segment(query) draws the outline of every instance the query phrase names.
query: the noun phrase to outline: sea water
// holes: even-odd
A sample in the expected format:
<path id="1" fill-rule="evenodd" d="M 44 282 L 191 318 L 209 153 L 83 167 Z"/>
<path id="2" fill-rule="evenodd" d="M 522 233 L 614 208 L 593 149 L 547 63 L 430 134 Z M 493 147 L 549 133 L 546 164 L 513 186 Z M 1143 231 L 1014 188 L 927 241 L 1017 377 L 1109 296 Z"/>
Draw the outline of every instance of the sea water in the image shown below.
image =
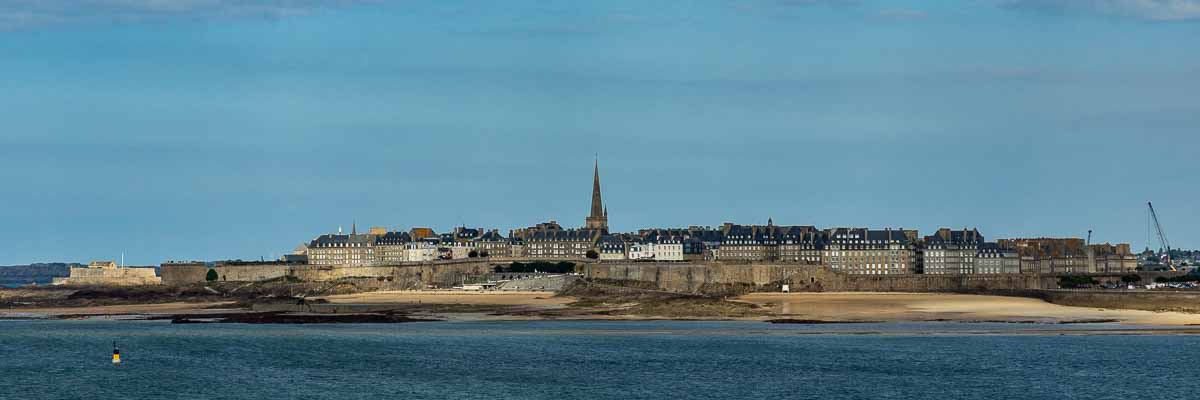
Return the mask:
<path id="1" fill-rule="evenodd" d="M 740 398 L 763 399 L 1180 399 L 1200 397 L 1196 372 L 1200 359 L 1200 336 L 1099 335 L 1061 334 L 1064 327 L 993 324 L 921 324 L 773 325 L 759 322 L 599 321 L 449 322 L 368 325 L 253 325 L 231 324 L 175 325 L 160 321 L 0 321 L 0 399 L 125 399 L 158 398 L 215 399 L 595 399 Z M 110 365 L 112 341 L 120 345 L 123 365 Z M 1098 326 L 1070 326 L 1065 329 L 1092 329 Z"/>

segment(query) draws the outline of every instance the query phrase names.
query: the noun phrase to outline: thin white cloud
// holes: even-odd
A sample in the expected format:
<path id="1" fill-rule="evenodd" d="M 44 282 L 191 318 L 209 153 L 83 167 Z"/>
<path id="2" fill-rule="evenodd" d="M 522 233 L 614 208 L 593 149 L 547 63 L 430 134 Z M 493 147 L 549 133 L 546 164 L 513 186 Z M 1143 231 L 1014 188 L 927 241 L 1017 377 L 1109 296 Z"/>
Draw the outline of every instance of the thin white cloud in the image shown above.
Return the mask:
<path id="1" fill-rule="evenodd" d="M 1200 0 L 1004 0 L 1000 3 L 1004 8 L 1060 13 L 1088 13 L 1119 16 L 1158 21 L 1180 21 L 1200 19 Z"/>
<path id="2" fill-rule="evenodd" d="M 277 18 L 306 13 L 318 8 L 382 2 L 387 0 L 2 0 L 0 4 L 0 30 L 14 30 L 77 23 L 122 23 L 159 20 L 175 18 L 229 18 L 250 17 Z"/>

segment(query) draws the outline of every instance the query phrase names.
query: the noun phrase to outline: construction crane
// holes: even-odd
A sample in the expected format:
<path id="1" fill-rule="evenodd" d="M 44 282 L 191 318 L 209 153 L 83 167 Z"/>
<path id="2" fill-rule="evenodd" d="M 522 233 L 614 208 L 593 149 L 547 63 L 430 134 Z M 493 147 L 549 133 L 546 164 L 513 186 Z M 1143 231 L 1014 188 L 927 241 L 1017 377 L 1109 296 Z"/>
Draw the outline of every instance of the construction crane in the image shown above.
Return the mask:
<path id="1" fill-rule="evenodd" d="M 1086 245 L 1089 246 L 1091 241 L 1093 231 L 1092 230 L 1088 230 Z"/>
<path id="2" fill-rule="evenodd" d="M 1156 213 L 1151 202 L 1148 202 L 1148 207 L 1153 226 L 1156 231 L 1158 240 L 1160 245 L 1160 251 L 1163 251 L 1162 259 L 1164 260 L 1168 268 L 1172 271 L 1177 271 L 1171 262 L 1170 250 L 1170 245 L 1163 230 Z"/>

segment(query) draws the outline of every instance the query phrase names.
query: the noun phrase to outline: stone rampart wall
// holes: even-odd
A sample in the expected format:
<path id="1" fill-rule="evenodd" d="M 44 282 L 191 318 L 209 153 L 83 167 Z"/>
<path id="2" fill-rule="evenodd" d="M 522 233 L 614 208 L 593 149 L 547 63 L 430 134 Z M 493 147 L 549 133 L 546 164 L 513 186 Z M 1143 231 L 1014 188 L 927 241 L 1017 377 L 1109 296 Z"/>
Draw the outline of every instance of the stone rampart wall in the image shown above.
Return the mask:
<path id="1" fill-rule="evenodd" d="M 69 277 L 59 281 L 63 285 L 90 285 L 123 286 L 160 284 L 161 280 L 155 273 L 155 268 L 71 268 Z"/>
<path id="2" fill-rule="evenodd" d="M 678 292 L 778 291 L 786 283 L 792 291 L 890 291 L 913 292 L 1021 290 L 1057 288 L 1058 276 L 1022 274 L 990 275 L 850 275 L 821 266 L 793 264 L 691 262 L 577 262 L 577 271 L 588 278 L 636 281 L 649 283 L 660 289 Z M 478 281 L 492 272 L 495 266 L 507 264 L 509 260 L 470 259 L 424 263 L 407 263 L 393 266 L 349 267 L 274 264 L 221 266 L 215 268 L 223 281 L 259 281 L 288 276 L 305 282 L 319 282 L 360 278 L 379 279 L 383 287 L 403 289 L 445 288 Z M 202 265 L 167 265 L 162 266 L 163 283 L 178 285 L 204 282 L 208 268 Z M 1120 281 L 1120 274 L 1092 275 L 1100 282 Z M 1158 275 L 1142 273 L 1144 279 L 1149 280 Z"/>
<path id="3" fill-rule="evenodd" d="M 160 268 L 163 283 L 169 285 L 183 285 L 206 282 L 209 269 L 215 270 L 218 275 L 218 281 L 243 282 L 253 282 L 279 278 L 288 275 L 290 265 L 280 264 L 253 264 L 216 266 L 211 268 L 204 265 L 192 264 L 179 265 L 175 264 L 165 264 Z"/>
<path id="4" fill-rule="evenodd" d="M 679 292 L 702 292 L 717 289 L 721 286 L 746 285 L 747 290 L 780 291 L 786 283 L 791 291 L 890 291 L 915 292 L 1038 289 L 1052 287 L 1058 278 L 1033 275 L 964 275 L 960 276 L 940 275 L 853 275 L 841 273 L 821 266 L 778 264 L 663 263 L 602 263 L 582 266 L 582 271 L 587 278 L 626 280 L 651 282 L 661 289 Z"/>
<path id="5" fill-rule="evenodd" d="M 389 288 L 406 288 L 419 289 L 429 287 L 448 287 L 460 284 L 465 280 L 493 273 L 494 261 L 444 261 L 442 262 L 404 264 L 393 266 L 359 267 L 343 267 L 310 265 L 256 264 L 217 266 L 210 268 L 204 265 L 192 264 L 175 265 L 167 264 L 162 266 L 163 283 L 170 285 L 186 285 L 206 282 L 207 273 L 211 268 L 217 272 L 219 281 L 236 282 L 251 282 L 267 280 L 283 277 L 291 277 L 308 282 L 319 282 L 359 278 L 383 278 Z"/>
<path id="6" fill-rule="evenodd" d="M 1041 298 L 1052 303 L 1070 306 L 1121 309 L 1132 309 L 1152 311 L 1175 311 L 1193 313 L 1200 312 L 1200 293 L 1180 291 L 1152 290 L 1142 291 L 1079 291 L 1051 290 L 1038 293 Z"/>

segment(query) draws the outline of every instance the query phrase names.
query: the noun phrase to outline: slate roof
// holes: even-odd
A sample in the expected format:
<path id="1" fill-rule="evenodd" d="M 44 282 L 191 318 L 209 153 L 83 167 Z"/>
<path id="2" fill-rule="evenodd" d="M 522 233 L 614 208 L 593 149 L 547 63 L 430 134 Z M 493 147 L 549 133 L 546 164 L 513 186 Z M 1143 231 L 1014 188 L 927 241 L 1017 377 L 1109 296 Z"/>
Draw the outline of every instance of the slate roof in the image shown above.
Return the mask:
<path id="1" fill-rule="evenodd" d="M 983 243 L 985 239 L 976 229 L 968 230 L 953 230 L 946 228 L 942 228 L 935 234 L 924 238 L 927 245 L 952 245 L 975 244 Z"/>
<path id="2" fill-rule="evenodd" d="M 570 229 L 566 230 L 543 230 L 532 232 L 529 238 L 530 242 L 547 241 L 593 241 L 600 237 L 602 232 L 595 229 Z"/>
<path id="3" fill-rule="evenodd" d="M 1016 250 L 1003 246 L 997 243 L 984 242 L 979 245 L 977 249 L 977 254 L 997 254 L 1010 253 L 1015 256 L 1016 254 Z"/>
<path id="4" fill-rule="evenodd" d="M 480 229 L 463 227 L 456 230 L 455 237 L 462 239 L 473 239 L 481 236 Z"/>
<path id="5" fill-rule="evenodd" d="M 908 237 L 901 229 L 895 229 L 873 230 L 865 228 L 836 228 L 827 230 L 828 243 L 833 244 L 881 244 L 892 243 L 904 245 L 912 244 Z"/>
<path id="6" fill-rule="evenodd" d="M 406 232 L 388 232 L 383 235 L 380 235 L 375 238 L 375 245 L 402 245 L 411 242 L 411 235 Z"/>
<path id="7" fill-rule="evenodd" d="M 311 241 L 309 247 L 362 247 L 372 243 L 373 235 L 363 234 L 327 234 L 322 235 Z"/>
<path id="8" fill-rule="evenodd" d="M 504 237 L 497 231 L 489 231 L 478 237 L 478 241 L 493 242 L 503 242 L 509 240 Z"/>
<path id="9" fill-rule="evenodd" d="M 725 224 L 721 230 L 723 243 L 736 243 L 743 244 L 748 243 L 769 245 L 802 242 L 823 242 L 821 233 L 814 226 L 739 225 L 735 224 Z"/>

